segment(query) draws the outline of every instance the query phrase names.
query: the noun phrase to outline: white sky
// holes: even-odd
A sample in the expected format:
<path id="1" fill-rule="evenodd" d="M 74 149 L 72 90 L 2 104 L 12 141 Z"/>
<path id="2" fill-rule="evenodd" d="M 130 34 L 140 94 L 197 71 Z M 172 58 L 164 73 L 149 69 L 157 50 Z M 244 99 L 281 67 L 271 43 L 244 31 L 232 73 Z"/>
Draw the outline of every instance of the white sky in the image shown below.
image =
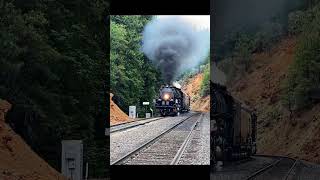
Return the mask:
<path id="1" fill-rule="evenodd" d="M 208 29 L 209 32 L 210 30 L 210 15 L 179 15 L 179 17 L 180 17 L 191 23 L 196 29 Z M 173 15 L 158 15 L 155 17 L 160 18 L 166 18 L 171 16 Z"/>

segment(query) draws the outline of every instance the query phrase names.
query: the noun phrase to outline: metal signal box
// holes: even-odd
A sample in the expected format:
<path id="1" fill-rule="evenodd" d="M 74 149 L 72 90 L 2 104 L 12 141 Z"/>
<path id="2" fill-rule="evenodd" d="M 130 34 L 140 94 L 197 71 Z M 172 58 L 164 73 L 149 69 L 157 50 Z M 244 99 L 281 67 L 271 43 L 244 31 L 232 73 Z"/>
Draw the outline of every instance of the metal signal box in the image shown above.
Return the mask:
<path id="1" fill-rule="evenodd" d="M 129 106 L 129 117 L 135 119 L 136 117 L 136 106 Z"/>
<path id="2" fill-rule="evenodd" d="M 61 163 L 62 161 L 61 167 L 61 171 L 63 175 L 72 180 L 82 180 L 83 172 L 83 144 L 81 140 L 63 140 L 62 143 L 62 158 Z"/>

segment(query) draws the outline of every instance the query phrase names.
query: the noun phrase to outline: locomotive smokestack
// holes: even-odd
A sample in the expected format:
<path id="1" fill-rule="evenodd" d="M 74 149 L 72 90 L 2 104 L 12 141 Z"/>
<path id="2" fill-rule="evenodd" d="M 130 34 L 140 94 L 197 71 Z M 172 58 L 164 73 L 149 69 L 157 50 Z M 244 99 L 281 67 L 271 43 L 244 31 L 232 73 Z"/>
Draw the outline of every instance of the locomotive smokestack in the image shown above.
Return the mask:
<path id="1" fill-rule="evenodd" d="M 181 17 L 175 16 L 167 18 L 155 18 L 148 24 L 146 26 L 143 33 L 143 41 L 142 50 L 147 57 L 159 68 L 166 83 L 168 84 L 172 84 L 176 77 L 181 73 L 190 68 L 194 67 L 204 60 L 208 54 L 209 50 L 210 42 L 210 36 L 209 32 L 203 31 L 196 31 L 191 24 L 185 21 Z"/>

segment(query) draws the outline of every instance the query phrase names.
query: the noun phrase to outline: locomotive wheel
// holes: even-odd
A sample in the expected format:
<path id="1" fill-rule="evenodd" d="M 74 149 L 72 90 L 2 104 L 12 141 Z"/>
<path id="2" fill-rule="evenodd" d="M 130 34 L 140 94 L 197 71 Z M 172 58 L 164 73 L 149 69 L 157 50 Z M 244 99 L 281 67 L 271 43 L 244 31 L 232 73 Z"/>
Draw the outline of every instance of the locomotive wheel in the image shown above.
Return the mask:
<path id="1" fill-rule="evenodd" d="M 160 112 L 160 113 L 162 117 L 165 117 L 166 115 L 167 114 L 163 111 Z"/>
<path id="2" fill-rule="evenodd" d="M 170 115 L 174 116 L 177 116 L 178 112 L 174 112 Z"/>
<path id="3" fill-rule="evenodd" d="M 226 160 L 224 161 L 232 161 L 233 159 L 233 155 L 232 157 L 233 151 L 231 148 L 227 148 L 225 154 L 223 155 L 225 155 L 224 159 Z"/>

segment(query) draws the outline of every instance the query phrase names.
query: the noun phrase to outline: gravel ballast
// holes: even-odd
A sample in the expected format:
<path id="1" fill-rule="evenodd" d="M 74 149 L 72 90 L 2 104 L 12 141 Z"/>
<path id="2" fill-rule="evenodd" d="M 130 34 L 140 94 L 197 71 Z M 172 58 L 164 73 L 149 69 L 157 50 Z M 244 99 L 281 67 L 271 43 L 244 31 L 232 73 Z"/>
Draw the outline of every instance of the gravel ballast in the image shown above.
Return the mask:
<path id="1" fill-rule="evenodd" d="M 179 116 L 175 117 L 167 117 L 144 125 L 138 126 L 128 129 L 121 131 L 115 132 L 110 134 L 110 161 L 111 163 L 137 148 L 143 144 L 154 138 L 164 131 L 169 129 L 176 124 L 177 124 L 183 120 L 191 115 L 193 113 L 189 113 L 187 114 L 183 114 Z"/>
<path id="2" fill-rule="evenodd" d="M 181 165 L 209 165 L 210 163 L 210 120 L 209 113 L 205 113 L 193 132 L 192 133 L 190 141 L 188 143 L 185 151 L 182 155 L 178 164 Z"/>

